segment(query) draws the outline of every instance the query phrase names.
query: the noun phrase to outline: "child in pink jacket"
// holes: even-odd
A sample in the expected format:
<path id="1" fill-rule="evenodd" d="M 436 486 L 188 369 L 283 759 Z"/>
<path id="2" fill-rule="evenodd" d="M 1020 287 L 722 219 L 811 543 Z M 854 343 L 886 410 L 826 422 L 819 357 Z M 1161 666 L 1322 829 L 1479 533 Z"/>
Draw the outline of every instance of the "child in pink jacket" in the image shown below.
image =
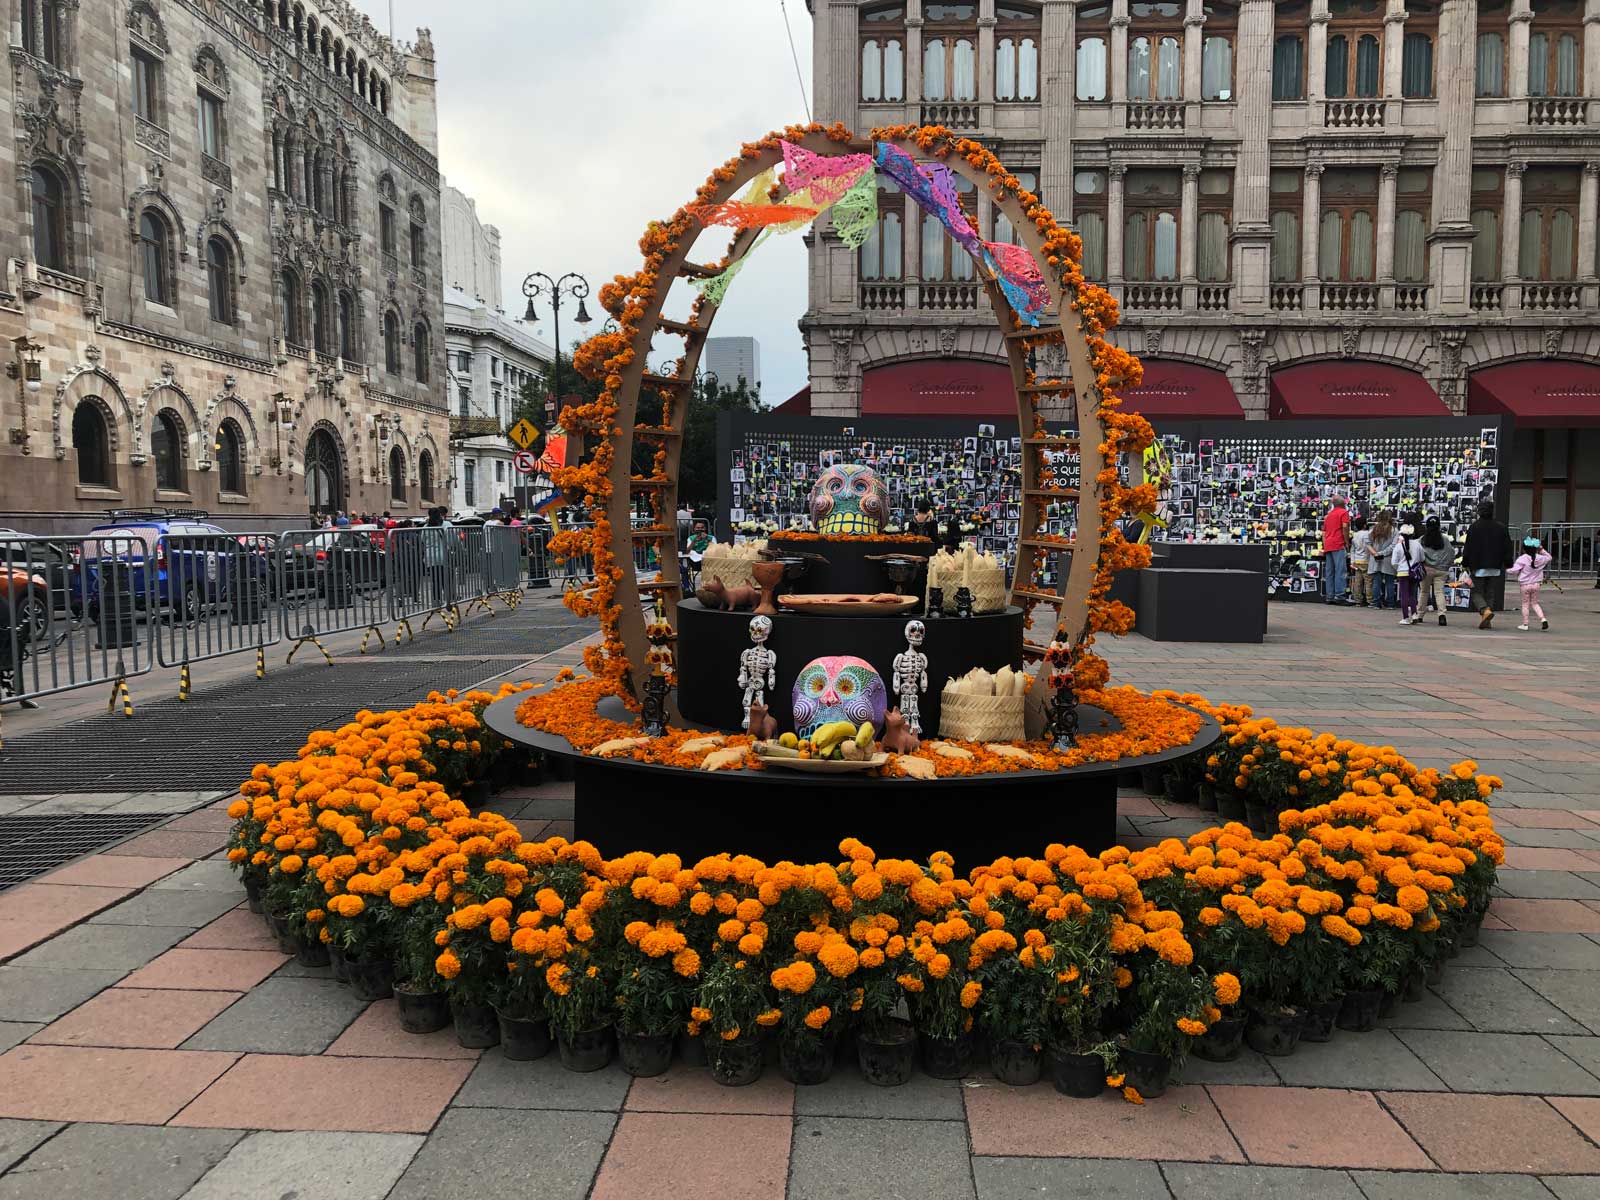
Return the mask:
<path id="1" fill-rule="evenodd" d="M 1515 561 L 1506 574 L 1519 581 L 1521 592 L 1522 624 L 1517 627 L 1522 631 L 1529 630 L 1530 610 L 1540 619 L 1542 630 L 1549 630 L 1549 622 L 1537 600 L 1546 570 L 1552 560 L 1550 553 L 1545 550 L 1537 537 L 1529 536 L 1523 540 L 1523 552 Z"/>

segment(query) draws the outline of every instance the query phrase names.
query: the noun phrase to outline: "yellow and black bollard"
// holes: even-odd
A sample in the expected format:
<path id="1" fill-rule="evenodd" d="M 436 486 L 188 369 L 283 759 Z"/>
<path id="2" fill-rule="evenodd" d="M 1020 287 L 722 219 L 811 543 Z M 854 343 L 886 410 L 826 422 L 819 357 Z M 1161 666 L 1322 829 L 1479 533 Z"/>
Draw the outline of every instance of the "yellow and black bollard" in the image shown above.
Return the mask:
<path id="1" fill-rule="evenodd" d="M 408 618 L 400 618 L 392 637 L 395 644 L 399 645 L 402 631 L 406 634 L 409 641 L 415 642 L 416 636 Z"/>
<path id="2" fill-rule="evenodd" d="M 255 676 L 258 681 L 264 680 L 265 676 L 265 658 L 263 646 L 258 646 L 256 652 L 256 659 Z"/>
<path id="3" fill-rule="evenodd" d="M 178 698 L 180 702 L 188 702 L 191 692 L 191 673 L 189 661 L 184 661 L 181 666 Z"/>
<path id="4" fill-rule="evenodd" d="M 133 718 L 134 710 L 129 689 L 125 677 L 119 675 L 114 682 L 112 691 L 107 708 L 108 713 L 114 713 L 120 701 L 123 718 Z"/>
<path id="5" fill-rule="evenodd" d="M 331 668 L 334 664 L 332 657 L 325 648 L 315 636 L 305 636 L 298 639 L 286 658 L 286 665 L 292 662 L 299 649 L 308 642 L 316 647 L 323 656 L 326 662 Z"/>
<path id="6" fill-rule="evenodd" d="M 360 648 L 360 653 L 366 655 L 370 638 L 376 634 L 380 649 L 387 648 L 382 631 L 375 626 L 369 626 L 364 632 L 363 639 Z"/>

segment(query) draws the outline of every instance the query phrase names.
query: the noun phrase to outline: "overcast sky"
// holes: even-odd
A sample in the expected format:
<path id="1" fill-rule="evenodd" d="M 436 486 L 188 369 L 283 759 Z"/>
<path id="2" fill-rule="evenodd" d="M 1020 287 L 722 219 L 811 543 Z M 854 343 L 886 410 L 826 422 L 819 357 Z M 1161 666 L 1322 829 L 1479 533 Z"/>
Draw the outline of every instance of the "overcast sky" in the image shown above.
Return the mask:
<path id="1" fill-rule="evenodd" d="M 638 239 L 649 219 L 666 219 L 745 141 L 806 117 L 778 0 L 482 0 L 393 0 L 394 33 L 412 41 L 417 26 L 430 26 L 437 58 L 441 166 L 447 181 L 475 199 L 480 219 L 501 229 L 507 314 L 521 315 L 521 278 L 535 269 L 557 277 L 570 270 L 585 275 L 594 287 L 639 265 Z M 769 241 L 731 287 L 714 334 L 751 335 L 760 341 L 764 401 L 778 404 L 807 382 L 805 358 L 797 324 L 806 304 L 805 249 L 799 233 Z M 785 0 L 809 97 L 811 21 L 803 0 Z M 727 237 L 713 231 L 701 240 L 697 260 L 720 258 Z M 359 0 L 382 29 L 389 23 L 389 0 Z M 693 294 L 680 281 L 669 309 L 681 311 Z M 563 348 L 571 347 L 570 306 L 563 311 Z M 541 306 L 541 337 L 552 336 L 548 306 Z M 662 338 L 657 345 L 678 350 L 681 340 Z"/>

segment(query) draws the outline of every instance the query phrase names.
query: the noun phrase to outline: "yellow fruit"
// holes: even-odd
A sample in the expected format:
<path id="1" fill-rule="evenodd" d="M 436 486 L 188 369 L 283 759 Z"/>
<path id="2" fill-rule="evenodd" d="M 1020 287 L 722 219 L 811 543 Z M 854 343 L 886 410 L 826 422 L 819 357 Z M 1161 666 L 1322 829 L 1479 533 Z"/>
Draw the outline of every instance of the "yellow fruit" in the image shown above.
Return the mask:
<path id="1" fill-rule="evenodd" d="M 874 726 L 869 722 L 863 722 L 855 732 L 855 740 L 857 745 L 863 749 L 870 748 L 874 739 Z"/>
<path id="2" fill-rule="evenodd" d="M 799 744 L 799 740 L 793 732 L 785 732 L 778 739 L 780 745 L 786 748 L 798 748 Z"/>

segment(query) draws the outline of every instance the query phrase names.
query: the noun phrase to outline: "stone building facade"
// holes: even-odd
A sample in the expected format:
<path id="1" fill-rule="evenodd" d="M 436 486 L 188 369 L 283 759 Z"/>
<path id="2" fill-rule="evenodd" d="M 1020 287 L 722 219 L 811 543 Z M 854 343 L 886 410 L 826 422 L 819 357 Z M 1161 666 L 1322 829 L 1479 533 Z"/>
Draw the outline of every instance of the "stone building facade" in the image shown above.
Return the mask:
<path id="1" fill-rule="evenodd" d="M 1510 461 L 1516 517 L 1600 521 L 1600 291 L 1600 0 L 1172 0 L 1160 4 L 1126 0 L 812 0 L 817 117 L 859 130 L 899 123 L 941 124 L 983 141 L 1085 239 L 1086 271 L 1119 299 L 1123 318 L 1115 336 L 1172 386 L 1145 399 L 1157 414 L 1195 404 L 1253 417 L 1512 411 L 1519 433 Z M 935 361 L 1002 362 L 1002 343 L 969 266 L 903 196 L 881 192 L 879 233 L 857 254 L 820 225 L 811 242 L 810 305 L 801 326 L 809 350 L 811 412 L 903 411 L 908 370 L 933 378 Z M 986 239 L 1008 237 L 984 195 L 969 198 Z M 1351 385 L 1307 388 L 1337 375 Z"/>
<path id="2" fill-rule="evenodd" d="M 393 43 L 347 0 L 0 0 L 10 39 L 11 86 L 0 93 L 0 148 L 15 199 L 0 208 L 6 274 L 0 281 L 0 332 L 10 359 L 0 390 L 0 514 L 19 529 L 82 530 L 109 507 L 199 507 L 237 527 L 302 525 L 313 510 L 418 512 L 444 491 L 447 455 L 435 73 L 427 31 L 411 46 Z"/>

